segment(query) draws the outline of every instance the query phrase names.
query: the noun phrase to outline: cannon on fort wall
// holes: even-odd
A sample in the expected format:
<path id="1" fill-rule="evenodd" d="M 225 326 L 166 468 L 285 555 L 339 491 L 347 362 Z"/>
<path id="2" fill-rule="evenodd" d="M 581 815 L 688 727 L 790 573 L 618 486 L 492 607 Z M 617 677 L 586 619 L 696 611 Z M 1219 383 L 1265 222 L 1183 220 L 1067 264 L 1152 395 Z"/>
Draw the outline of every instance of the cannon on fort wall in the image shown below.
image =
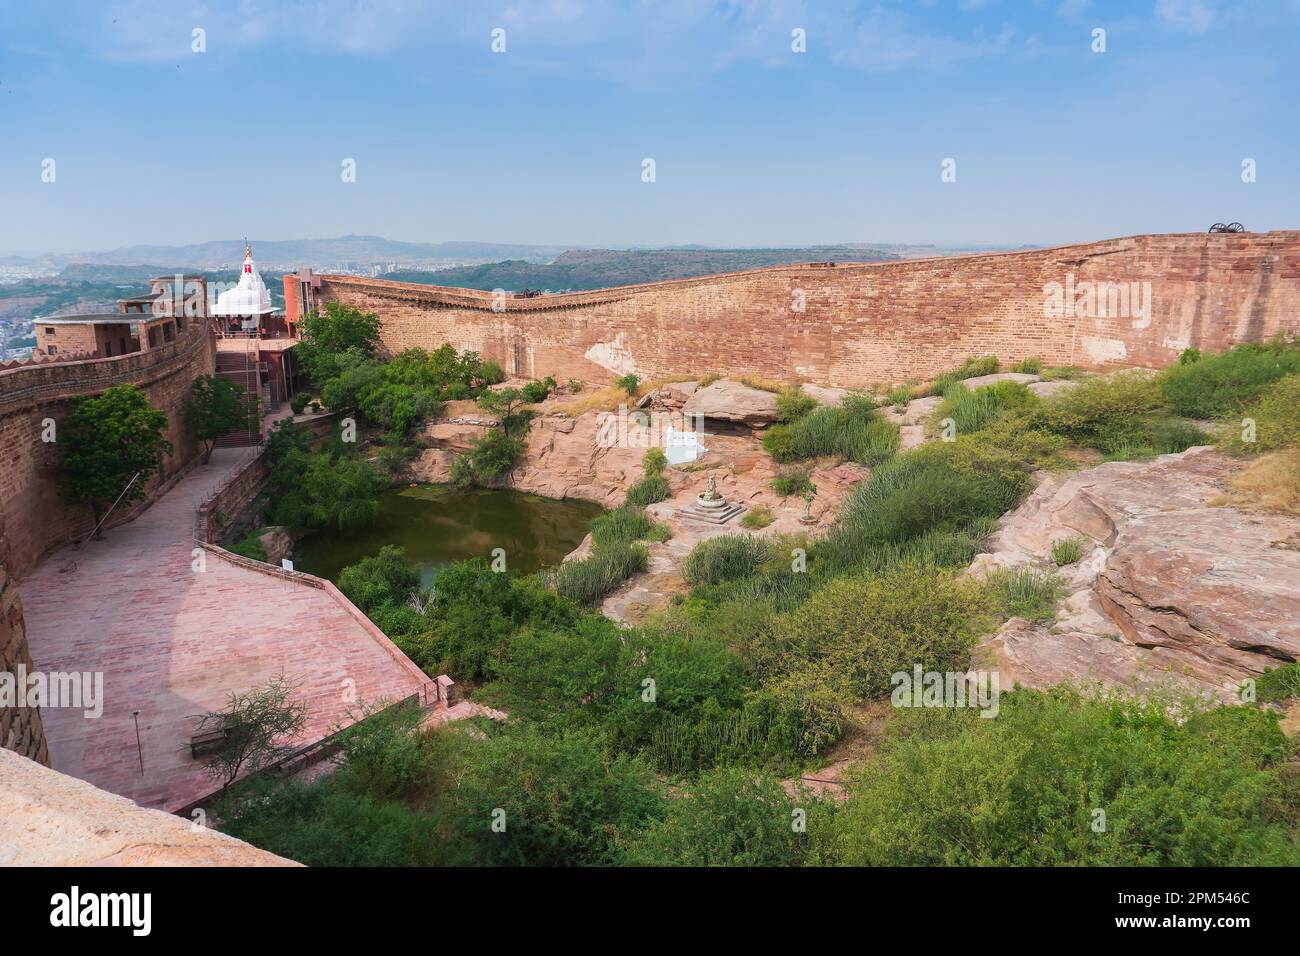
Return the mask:
<path id="1" fill-rule="evenodd" d="M 1239 222 L 1234 222 L 1226 224 L 1220 222 L 1212 225 L 1207 232 L 1212 233 L 1242 233 L 1246 232 L 1244 226 Z"/>

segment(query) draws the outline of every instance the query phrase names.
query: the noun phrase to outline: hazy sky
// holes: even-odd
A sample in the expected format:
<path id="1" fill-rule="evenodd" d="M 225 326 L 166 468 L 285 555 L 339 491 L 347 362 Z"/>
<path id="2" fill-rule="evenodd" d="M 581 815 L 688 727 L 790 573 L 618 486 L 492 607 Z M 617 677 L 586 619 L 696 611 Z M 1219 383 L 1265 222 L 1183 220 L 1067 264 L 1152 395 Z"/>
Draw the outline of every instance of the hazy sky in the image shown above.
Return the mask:
<path id="1" fill-rule="evenodd" d="M 680 244 L 785 245 L 847 241 L 1056 243 L 1143 232 L 1202 231 L 1215 221 L 1239 220 L 1253 230 L 1300 227 L 1300 0 L 965 0 L 961 2 L 517 0 L 513 2 L 93 2 L 58 4 L 0 0 L 0 252 L 97 250 L 138 243 L 177 244 L 231 237 L 282 239 L 369 233 L 418 242 L 456 239 L 592 246 Z M 945 158 L 956 159 L 956 183 L 940 181 Z M 1241 182 L 1245 158 L 1256 160 L 1257 182 Z M 493 29 L 504 29 L 505 53 L 491 51 Z M 641 181 L 645 158 L 655 160 L 655 183 Z M 1095 28 L 1105 29 L 1105 53 L 1092 52 Z M 795 29 L 805 31 L 806 53 L 791 50 Z M 356 162 L 356 182 L 342 181 L 345 159 Z M 206 52 L 193 52 L 195 28 L 205 31 Z M 54 159 L 55 182 L 41 181 L 47 159 Z"/>

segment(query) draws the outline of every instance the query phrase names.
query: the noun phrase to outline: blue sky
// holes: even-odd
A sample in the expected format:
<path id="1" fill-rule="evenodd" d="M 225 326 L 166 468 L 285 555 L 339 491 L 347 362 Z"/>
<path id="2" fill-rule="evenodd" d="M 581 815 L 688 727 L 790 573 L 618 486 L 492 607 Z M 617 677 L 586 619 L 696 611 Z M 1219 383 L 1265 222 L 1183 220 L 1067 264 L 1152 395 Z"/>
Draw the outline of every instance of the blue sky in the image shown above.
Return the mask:
<path id="1" fill-rule="evenodd" d="M 0 1 L 0 253 L 95 250 L 137 243 L 175 244 L 244 236 L 277 239 L 373 234 L 413 241 L 470 240 L 601 246 L 686 244 L 791 245 L 819 242 L 1060 243 L 1142 232 L 1201 231 L 1214 221 L 1240 220 L 1254 230 L 1300 227 L 1300 0 L 966 0 L 959 2 L 518 0 L 514 2 L 94 2 L 40 5 Z M 941 182 L 943 159 L 956 159 L 957 182 Z M 1257 182 L 1241 182 L 1244 158 L 1256 160 Z M 491 52 L 492 30 L 505 29 L 505 53 Z M 642 159 L 655 159 L 656 182 L 642 182 Z M 1106 53 L 1091 52 L 1095 28 L 1106 30 Z M 205 30 L 206 53 L 191 52 L 194 28 Z M 795 28 L 806 31 L 806 53 L 790 49 Z M 356 160 L 356 182 L 342 182 L 341 163 Z M 56 182 L 40 181 L 46 158 L 55 159 Z"/>

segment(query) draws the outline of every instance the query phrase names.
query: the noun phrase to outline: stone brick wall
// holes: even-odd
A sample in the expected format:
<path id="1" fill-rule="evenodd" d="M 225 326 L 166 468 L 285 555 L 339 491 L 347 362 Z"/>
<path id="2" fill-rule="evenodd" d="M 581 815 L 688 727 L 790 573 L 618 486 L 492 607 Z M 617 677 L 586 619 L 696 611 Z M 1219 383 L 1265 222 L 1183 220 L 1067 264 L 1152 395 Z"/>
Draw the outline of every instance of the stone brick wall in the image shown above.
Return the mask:
<path id="1" fill-rule="evenodd" d="M 1300 231 L 1234 235 L 1182 234 L 1137 236 L 1042 250 L 836 266 L 801 265 L 568 294 L 504 300 L 504 311 L 494 311 L 491 293 L 345 276 L 321 276 L 320 301 L 336 300 L 378 313 L 383 320 L 383 343 L 390 352 L 413 346 L 433 348 L 446 341 L 500 362 L 509 374 L 602 381 L 631 370 L 645 378 L 687 373 L 749 374 L 843 386 L 889 384 L 951 368 L 970 355 L 993 353 L 1008 362 L 1035 355 L 1049 363 L 1092 367 L 1169 364 L 1189 345 L 1208 350 L 1300 331 Z M 1049 314 L 1044 305 L 1050 282 L 1082 288 L 1082 283 L 1150 284 L 1147 315 L 1124 314 Z"/>
<path id="2" fill-rule="evenodd" d="M 118 357 L 30 366 L 0 371 L 0 517 L 6 521 L 9 541 L 9 573 L 19 579 L 45 554 L 67 541 L 94 528 L 88 509 L 68 506 L 57 490 L 58 444 L 43 440 L 46 418 L 58 423 L 69 413 L 73 396 L 99 393 L 114 385 L 131 382 L 144 390 L 151 404 L 168 414 L 167 436 L 174 446 L 171 454 L 164 456 L 161 474 L 153 479 L 151 490 L 190 463 L 202 450 L 184 422 L 183 407 L 195 377 L 214 371 L 215 346 L 211 335 L 201 322 L 188 323 L 176 340 L 158 348 Z M 113 517 L 120 522 L 126 515 L 125 511 Z"/>
<path id="3" fill-rule="evenodd" d="M 20 678 L 18 671 L 21 664 L 28 674 L 34 670 L 27 639 L 22 605 L 16 584 L 7 570 L 7 540 L 5 535 L 4 518 L 0 513 L 0 671 L 14 675 L 15 689 Z M 48 748 L 38 707 L 0 706 L 0 748 L 14 751 L 48 766 L 49 762 Z"/>

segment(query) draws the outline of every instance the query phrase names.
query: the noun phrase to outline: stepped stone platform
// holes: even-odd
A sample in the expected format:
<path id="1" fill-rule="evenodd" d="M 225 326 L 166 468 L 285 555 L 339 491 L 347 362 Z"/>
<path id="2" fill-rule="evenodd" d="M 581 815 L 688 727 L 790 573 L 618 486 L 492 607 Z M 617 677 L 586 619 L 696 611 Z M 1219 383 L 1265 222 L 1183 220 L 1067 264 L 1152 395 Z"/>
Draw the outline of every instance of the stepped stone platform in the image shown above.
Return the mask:
<path id="1" fill-rule="evenodd" d="M 719 507 L 709 508 L 693 502 L 680 508 L 676 511 L 676 516 L 685 520 L 697 521 L 717 526 L 725 525 L 733 518 L 745 511 L 744 507 L 734 502 L 728 502 Z"/>

